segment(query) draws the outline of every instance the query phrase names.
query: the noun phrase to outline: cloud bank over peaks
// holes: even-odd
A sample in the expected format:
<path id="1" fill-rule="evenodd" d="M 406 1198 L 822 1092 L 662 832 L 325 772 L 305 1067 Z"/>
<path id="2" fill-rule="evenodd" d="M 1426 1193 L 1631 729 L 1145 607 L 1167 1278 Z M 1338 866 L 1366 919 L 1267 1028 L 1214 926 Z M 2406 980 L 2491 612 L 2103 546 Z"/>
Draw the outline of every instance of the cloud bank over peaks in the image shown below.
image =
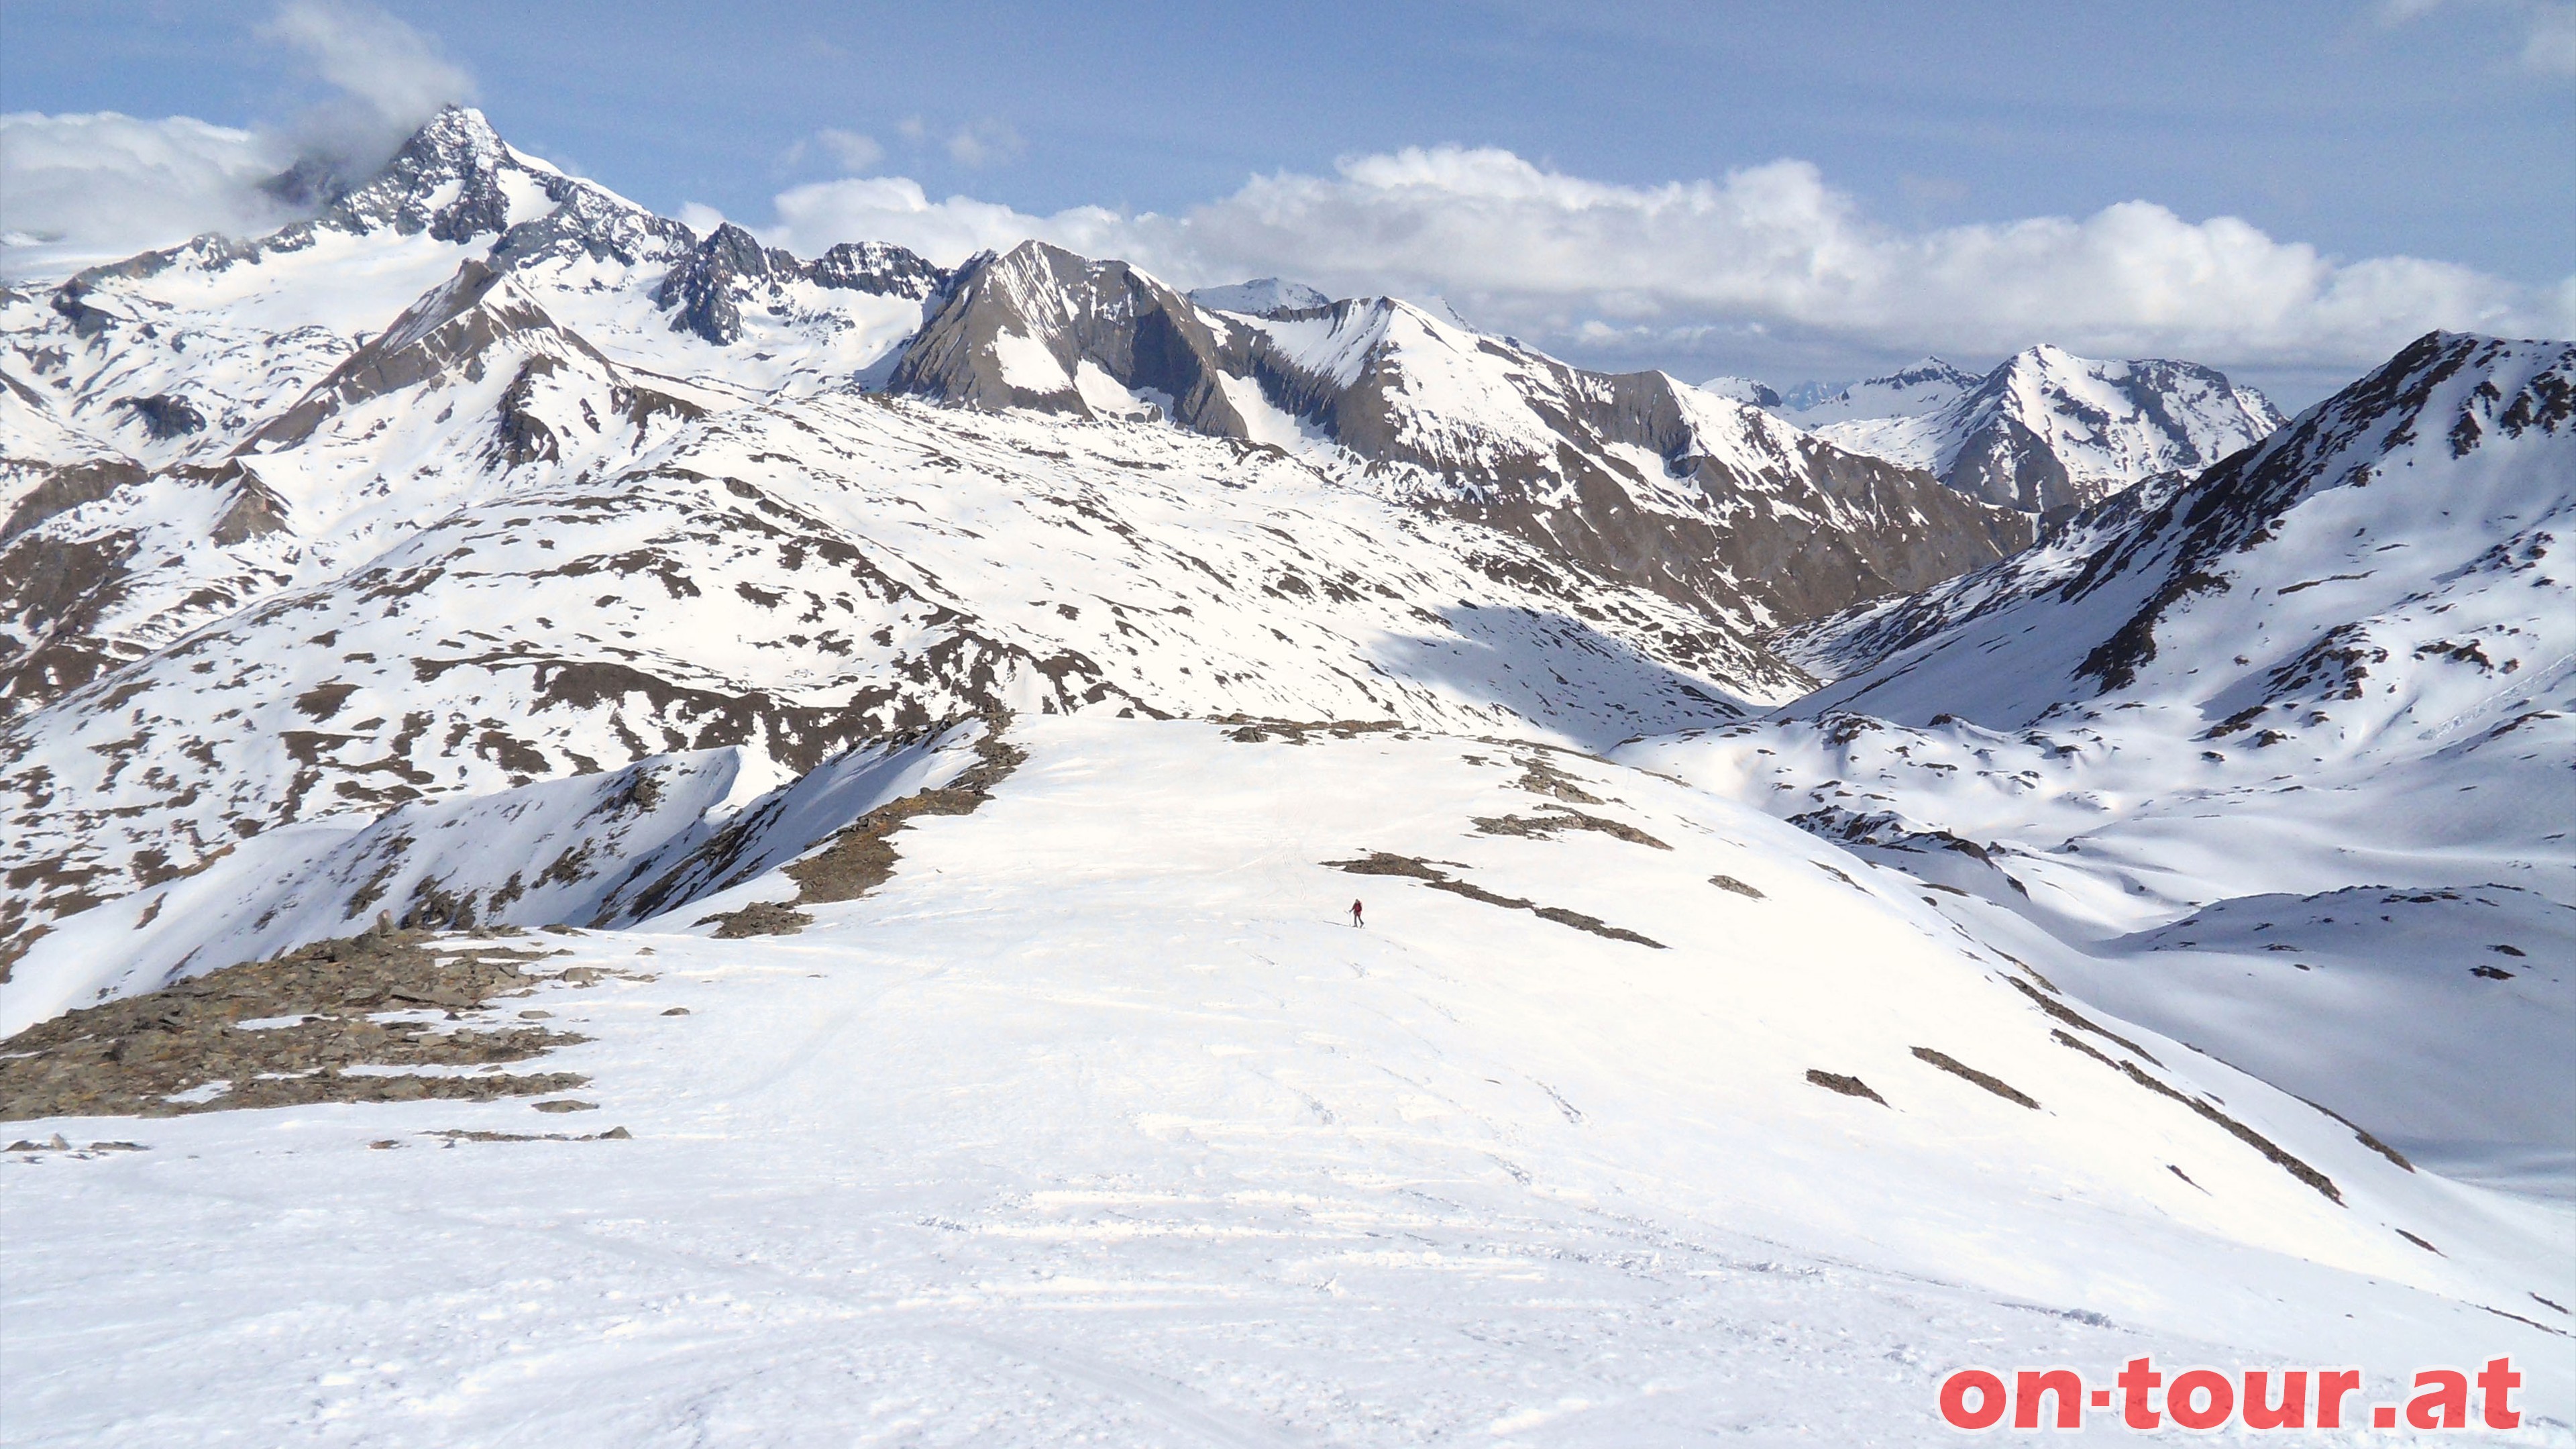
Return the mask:
<path id="1" fill-rule="evenodd" d="M 119 257 L 210 230 L 255 235 L 289 219 L 287 212 L 258 186 L 293 161 L 293 147 L 281 139 L 180 117 L 149 121 L 112 113 L 60 115 L 0 114 L 0 269 L 0 277 L 46 271 L 78 260 Z"/>
<path id="2" fill-rule="evenodd" d="M 1138 263 L 1184 286 L 1288 274 L 1344 294 L 1446 295 L 1484 326 L 1540 340 L 1675 339 L 1717 332 L 1806 334 L 1888 353 L 2013 351 L 2041 337 L 2094 355 L 2178 355 L 2246 366 L 2365 366 L 2431 328 L 2559 334 L 2576 331 L 2576 282 L 2534 289 L 2453 263 L 2398 256 L 2342 261 L 2229 216 L 2193 222 L 2149 201 L 2122 202 L 2085 217 L 2045 217 L 1909 232 L 1879 224 L 1808 162 L 1789 160 L 1735 170 L 1722 178 L 1637 188 L 1550 171 L 1502 149 L 1435 146 L 1348 158 L 1329 177 L 1280 171 L 1174 217 L 1081 207 L 1040 217 L 963 196 L 932 202 L 914 181 L 880 177 L 803 185 L 777 196 L 768 236 L 805 254 L 843 240 L 894 240 L 947 263 L 1029 237 Z"/>
<path id="3" fill-rule="evenodd" d="M 178 242 L 206 231 L 256 235 L 302 215 L 261 185 L 301 162 L 311 172 L 353 180 L 371 173 L 442 105 L 475 100 L 474 81 L 421 33 L 378 8 L 351 0 L 286 0 L 259 29 L 260 37 L 293 53 L 332 92 L 279 130 L 242 130 L 182 117 L 149 120 L 113 113 L 0 115 L 0 277 L 41 276 Z"/>

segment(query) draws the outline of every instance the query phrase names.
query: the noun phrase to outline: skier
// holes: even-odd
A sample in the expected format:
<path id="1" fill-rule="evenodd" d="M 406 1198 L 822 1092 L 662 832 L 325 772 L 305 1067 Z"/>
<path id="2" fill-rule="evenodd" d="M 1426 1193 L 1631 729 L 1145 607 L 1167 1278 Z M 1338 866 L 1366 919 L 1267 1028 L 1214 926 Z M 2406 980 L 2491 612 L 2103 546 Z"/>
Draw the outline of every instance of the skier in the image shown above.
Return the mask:
<path id="1" fill-rule="evenodd" d="M 1352 923 L 1355 928 L 1359 928 L 1364 925 L 1363 916 L 1363 905 L 1361 901 L 1355 899 L 1350 908 Z"/>

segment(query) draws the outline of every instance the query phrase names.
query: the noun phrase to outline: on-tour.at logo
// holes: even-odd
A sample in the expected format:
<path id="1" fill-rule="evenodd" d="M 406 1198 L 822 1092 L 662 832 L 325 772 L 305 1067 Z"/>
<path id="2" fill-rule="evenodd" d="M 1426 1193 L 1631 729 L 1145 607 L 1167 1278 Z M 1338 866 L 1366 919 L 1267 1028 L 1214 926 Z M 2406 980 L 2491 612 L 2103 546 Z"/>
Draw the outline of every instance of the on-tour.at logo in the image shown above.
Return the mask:
<path id="1" fill-rule="evenodd" d="M 2081 1428 L 2090 1411 L 2116 1411 L 2127 1429 L 2150 1430 L 2166 1425 L 2205 1431 L 2236 1423 L 2253 1430 L 2363 1428 L 2466 1429 L 2475 1397 L 2481 1427 L 2511 1430 L 2523 1421 L 2510 1396 L 2524 1382 L 2507 1357 L 2492 1358 L 2475 1374 L 2456 1367 L 2418 1369 L 2405 1403 L 2368 1403 L 2366 1421 L 2352 1418 L 2346 1400 L 2363 1389 L 2361 1369 L 2253 1368 L 2235 1376 L 2214 1367 L 2191 1367 L 2174 1374 L 2169 1385 L 2148 1356 L 2131 1359 L 2110 1387 L 2088 1386 L 2078 1370 L 2068 1367 L 2014 1369 L 2010 1385 L 1998 1371 L 1967 1367 L 1948 1374 L 1940 1386 L 1939 1409 L 1946 1424 L 1971 1433 L 2004 1425 L 2021 1430 Z"/>

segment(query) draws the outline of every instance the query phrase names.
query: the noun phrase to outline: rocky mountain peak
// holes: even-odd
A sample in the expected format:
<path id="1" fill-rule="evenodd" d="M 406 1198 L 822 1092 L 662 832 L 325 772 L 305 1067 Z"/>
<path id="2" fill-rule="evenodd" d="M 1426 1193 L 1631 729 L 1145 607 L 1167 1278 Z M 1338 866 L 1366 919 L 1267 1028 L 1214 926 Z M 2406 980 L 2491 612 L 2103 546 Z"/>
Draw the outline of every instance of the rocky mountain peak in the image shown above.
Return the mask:
<path id="1" fill-rule="evenodd" d="M 696 335 L 722 346 L 739 340 L 743 332 L 737 296 L 773 280 L 803 276 L 804 266 L 789 252 L 764 247 L 750 232 L 730 221 L 721 224 L 666 275 L 656 292 L 656 305 L 677 307 L 671 329 Z"/>
<path id="2" fill-rule="evenodd" d="M 537 169 L 509 149 L 479 110 L 449 106 L 422 126 L 372 179 L 346 193 L 325 216 L 360 232 L 387 226 L 407 235 L 426 231 L 440 240 L 462 240 L 480 233 L 505 231 L 513 221 L 510 196 L 501 179 L 509 172 L 534 173 Z"/>
<path id="3" fill-rule="evenodd" d="M 1249 334 L 1125 262 L 1092 260 L 1044 243 L 1027 240 L 1004 254 L 984 253 L 964 264 L 949 284 L 946 299 L 924 325 L 889 381 L 889 390 L 990 410 L 1022 408 L 1081 416 L 1141 413 L 1150 408 L 1191 430 L 1240 439 L 1251 436 L 1248 423 L 1228 395 L 1225 379 L 1245 368 Z"/>
<path id="4" fill-rule="evenodd" d="M 1879 618 L 1836 620 L 1813 632 L 1854 667 L 1832 696 L 1840 706 L 1915 718 L 1946 710 L 1986 721 L 2021 722 L 2063 702 L 2141 688 L 2212 700 L 2210 717 L 2248 721 L 2286 700 L 2305 701 L 2320 723 L 2367 696 L 2376 710 L 2403 712 L 2418 690 L 2490 689 L 2499 707 L 2515 695 L 2513 657 L 2544 657 L 2563 647 L 2550 522 L 2576 506 L 2576 345 L 2433 332 L 2272 435 L 2188 479 L 2172 475 L 2080 513 L 2044 548 L 1932 591 Z"/>

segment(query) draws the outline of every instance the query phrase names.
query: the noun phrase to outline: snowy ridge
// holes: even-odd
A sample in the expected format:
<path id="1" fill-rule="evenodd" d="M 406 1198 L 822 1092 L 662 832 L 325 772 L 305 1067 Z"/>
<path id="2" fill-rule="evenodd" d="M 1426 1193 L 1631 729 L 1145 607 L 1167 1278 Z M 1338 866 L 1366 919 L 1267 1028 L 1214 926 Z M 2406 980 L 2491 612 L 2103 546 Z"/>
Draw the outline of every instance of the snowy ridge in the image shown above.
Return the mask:
<path id="1" fill-rule="evenodd" d="M 1768 410 L 1778 410 L 1782 403 L 1780 395 L 1764 384 L 1754 379 L 1731 375 L 1722 375 L 1704 380 L 1697 386 L 1702 390 L 1733 401 Z"/>
<path id="2" fill-rule="evenodd" d="M 879 804 L 949 782 L 973 759 L 967 748 L 986 728 L 978 723 L 866 744 L 796 777 L 742 746 L 651 757 L 620 769 L 538 782 L 491 793 L 415 801 L 374 817 L 343 815 L 262 832 L 209 869 L 117 900 L 50 937 L 16 967 L 0 1016 L 0 1036 L 105 996 L 129 994 L 234 962 L 266 959 L 310 943 L 365 931 L 379 920 L 444 928 L 616 924 L 694 906 L 725 887 L 769 877 Z M 666 880 L 729 826 L 736 834 L 718 877 Z"/>
<path id="3" fill-rule="evenodd" d="M 1832 423 L 1927 416 L 1944 409 L 1978 387 L 1984 379 L 1931 355 L 1892 373 L 1850 384 L 1810 402 L 1799 389 L 1790 395 L 1801 400 L 1781 404 L 1790 417 L 1803 426 L 1818 427 Z"/>
<path id="4" fill-rule="evenodd" d="M 1314 288 L 1275 277 L 1269 277 L 1223 286 L 1194 289 L 1186 295 L 1193 304 L 1215 311 L 1231 312 L 1254 317 L 1274 317 L 1283 312 L 1303 311 L 1329 306 L 1332 299 Z"/>

